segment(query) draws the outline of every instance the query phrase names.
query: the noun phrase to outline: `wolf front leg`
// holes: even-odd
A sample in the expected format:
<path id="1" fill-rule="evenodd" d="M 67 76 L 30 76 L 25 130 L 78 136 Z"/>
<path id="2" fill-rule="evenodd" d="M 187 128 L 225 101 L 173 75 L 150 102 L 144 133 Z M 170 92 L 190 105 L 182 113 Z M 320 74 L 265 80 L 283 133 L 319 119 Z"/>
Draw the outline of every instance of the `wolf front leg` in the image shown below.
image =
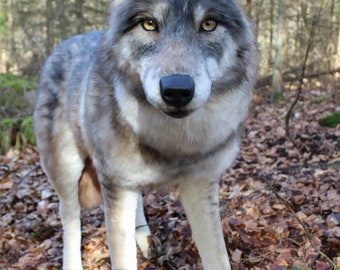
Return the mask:
<path id="1" fill-rule="evenodd" d="M 202 261 L 203 266 L 205 270 L 229 270 L 231 269 L 224 240 L 219 212 L 219 185 L 218 181 L 214 182 L 205 178 L 203 179 L 199 179 L 184 181 L 179 185 L 180 198 L 189 221 L 192 231 L 193 237 L 197 245 Z"/>
<path id="2" fill-rule="evenodd" d="M 136 217 L 136 213 L 139 195 L 140 194 L 139 190 L 130 190 L 111 185 L 103 185 L 103 193 L 105 217 L 106 229 L 111 260 L 112 270 L 137 270 L 137 256 L 135 232 Z"/>
<path id="3" fill-rule="evenodd" d="M 140 193 L 138 200 L 138 204 L 136 216 L 136 225 L 135 223 L 136 229 L 136 240 L 139 247 L 145 259 L 149 257 L 149 246 L 148 238 L 151 234 L 150 229 L 147 223 L 144 212 L 143 205 L 142 195 Z"/>

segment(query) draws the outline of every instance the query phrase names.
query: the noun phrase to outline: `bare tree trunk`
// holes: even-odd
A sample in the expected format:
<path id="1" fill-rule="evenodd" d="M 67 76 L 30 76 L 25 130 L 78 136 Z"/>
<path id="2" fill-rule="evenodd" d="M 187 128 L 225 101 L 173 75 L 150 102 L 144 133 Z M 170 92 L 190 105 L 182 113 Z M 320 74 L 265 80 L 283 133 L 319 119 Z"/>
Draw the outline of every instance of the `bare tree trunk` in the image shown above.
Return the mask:
<path id="1" fill-rule="evenodd" d="M 8 35 L 9 29 L 9 4 L 10 6 L 9 0 L 7 1 L 0 1 L 0 14 L 1 18 L 0 19 L 1 23 L 0 28 L 0 36 L 1 34 L 0 41 L 0 49 L 1 47 L 0 54 L 0 73 L 4 73 L 7 72 L 7 64 L 9 57 L 8 55 L 9 53 Z"/>
<path id="2" fill-rule="evenodd" d="M 15 19 L 16 16 L 18 16 L 18 9 L 16 4 L 14 0 L 9 0 L 8 4 L 9 10 L 9 24 L 10 28 L 9 39 L 9 56 L 11 63 L 7 63 L 5 64 L 10 64 L 10 67 L 6 67 L 7 72 L 17 72 L 20 68 L 20 52 L 18 52 L 17 47 L 16 36 L 16 32 L 18 27 L 17 22 Z"/>
<path id="3" fill-rule="evenodd" d="M 330 66 L 331 69 L 338 68 L 340 67 L 340 18 L 339 20 L 340 7 L 339 3 L 336 4 L 335 0 L 332 0 L 331 5 L 331 21 L 332 25 L 330 33 L 332 40 L 332 41 L 334 48 L 333 53 L 333 57 L 330 58 L 331 61 Z M 338 10 L 336 9 L 336 5 L 338 5 Z"/>
<path id="4" fill-rule="evenodd" d="M 76 4 L 75 11 L 77 20 L 76 21 L 77 30 L 77 34 L 83 33 L 84 31 L 84 25 L 85 27 L 83 12 L 83 8 L 84 0 L 76 0 L 75 6 Z"/>
<path id="5" fill-rule="evenodd" d="M 53 13 L 53 9 L 52 4 L 53 0 L 46 0 L 46 21 L 45 26 L 46 24 L 46 37 L 45 50 L 47 55 L 49 55 L 51 52 L 54 44 L 53 39 L 53 22 L 54 18 Z"/>
<path id="6" fill-rule="evenodd" d="M 252 0 L 246 0 L 246 7 L 245 7 L 248 14 L 251 15 L 252 9 Z"/>
<path id="7" fill-rule="evenodd" d="M 277 36 L 275 48 L 275 55 L 273 69 L 273 73 L 271 91 L 271 101 L 274 102 L 279 101 L 282 97 L 282 82 L 281 57 L 283 46 L 282 46 L 283 24 L 283 19 L 284 13 L 283 0 L 279 0 L 278 6 L 277 23 Z"/>
<path id="8" fill-rule="evenodd" d="M 337 54 L 335 58 L 336 67 L 340 67 L 340 26 L 338 30 L 338 34 L 337 49 Z M 337 76 L 339 76 L 338 74 Z"/>
<path id="9" fill-rule="evenodd" d="M 274 27 L 274 16 L 275 18 L 274 11 L 274 7 L 275 5 L 274 0 L 270 0 L 270 27 L 269 32 L 270 30 L 269 37 L 269 49 L 268 62 L 268 66 L 271 66 L 273 62 L 273 52 L 272 54 L 273 45 Z"/>

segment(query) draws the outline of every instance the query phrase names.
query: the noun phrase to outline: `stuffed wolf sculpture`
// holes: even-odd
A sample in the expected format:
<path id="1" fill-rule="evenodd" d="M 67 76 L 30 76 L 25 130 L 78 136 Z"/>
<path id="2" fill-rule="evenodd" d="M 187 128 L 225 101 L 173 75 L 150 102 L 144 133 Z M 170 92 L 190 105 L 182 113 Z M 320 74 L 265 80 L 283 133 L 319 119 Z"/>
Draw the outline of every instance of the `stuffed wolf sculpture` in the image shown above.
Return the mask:
<path id="1" fill-rule="evenodd" d="M 233 0 L 115 0 L 112 4 L 109 28 L 105 31 L 92 32 L 74 37 L 61 43 L 47 61 L 41 75 L 34 117 L 37 141 L 42 166 L 60 198 L 60 211 L 64 232 L 63 269 L 82 269 L 80 215 L 81 206 L 96 207 L 103 200 L 112 270 L 137 270 L 136 241 L 144 256 L 148 256 L 150 230 L 146 224 L 140 192 L 143 187 L 171 186 L 177 189 L 191 226 L 194 239 L 198 247 L 205 270 L 228 270 L 230 266 L 221 227 L 219 213 L 219 177 L 231 164 L 238 153 L 241 132 L 257 75 L 258 63 L 258 50 L 251 24 L 239 7 Z"/>

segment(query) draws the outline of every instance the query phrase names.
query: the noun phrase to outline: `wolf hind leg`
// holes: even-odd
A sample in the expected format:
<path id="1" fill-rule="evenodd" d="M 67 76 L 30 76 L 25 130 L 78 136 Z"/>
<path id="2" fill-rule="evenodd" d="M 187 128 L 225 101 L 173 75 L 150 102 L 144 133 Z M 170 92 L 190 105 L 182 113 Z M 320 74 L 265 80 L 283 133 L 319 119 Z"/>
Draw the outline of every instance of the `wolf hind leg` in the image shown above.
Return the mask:
<path id="1" fill-rule="evenodd" d="M 69 186 L 70 190 L 67 194 L 63 193 L 63 200 L 60 195 L 60 211 L 61 219 L 63 227 L 63 237 L 64 241 L 63 252 L 63 270 L 77 269 L 82 270 L 81 243 L 81 225 L 80 214 L 81 210 L 78 198 L 78 191 L 76 186 Z"/>
<path id="2" fill-rule="evenodd" d="M 201 179 L 196 179 L 193 181 L 186 179 L 188 181 L 182 181 L 179 187 L 180 198 L 187 216 L 192 230 L 193 238 L 197 245 L 201 257 L 204 270 L 229 270 L 231 269 L 223 236 L 218 204 L 219 185 L 218 181 L 213 183 L 210 179 L 205 178 Z"/>
<path id="3" fill-rule="evenodd" d="M 84 161 L 75 143 L 70 130 L 64 127 L 60 134 L 54 134 L 52 141 L 40 141 L 39 145 L 41 156 L 41 164 L 49 179 L 57 192 L 60 202 L 59 207 L 63 231 L 63 270 L 82 270 L 81 247 L 81 227 L 80 214 L 81 210 L 78 193 L 78 187 L 79 181 L 84 165 Z"/>

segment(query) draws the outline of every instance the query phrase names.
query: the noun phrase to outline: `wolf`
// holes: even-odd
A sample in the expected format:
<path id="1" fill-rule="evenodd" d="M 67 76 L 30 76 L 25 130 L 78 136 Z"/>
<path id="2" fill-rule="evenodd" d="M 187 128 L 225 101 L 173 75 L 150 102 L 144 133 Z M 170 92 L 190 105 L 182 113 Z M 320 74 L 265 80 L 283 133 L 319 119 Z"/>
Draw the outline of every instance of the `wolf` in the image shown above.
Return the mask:
<path id="1" fill-rule="evenodd" d="M 205 270 L 231 270 L 222 230 L 219 213 L 219 179 L 226 169 L 231 165 L 239 150 L 240 138 L 257 76 L 259 52 L 252 24 L 237 2 L 231 0 L 114 0 L 111 5 L 108 30 L 91 32 L 73 37 L 59 44 L 46 62 L 41 74 L 34 114 L 34 127 L 42 166 L 60 199 L 60 212 L 63 229 L 63 269 L 82 269 L 81 250 L 81 226 L 80 215 L 82 207 L 91 208 L 103 203 L 112 270 L 137 270 L 137 243 L 145 258 L 149 255 L 150 244 L 148 240 L 151 234 L 144 215 L 141 192 L 143 188 L 171 187 L 177 190 L 188 219 Z"/>

